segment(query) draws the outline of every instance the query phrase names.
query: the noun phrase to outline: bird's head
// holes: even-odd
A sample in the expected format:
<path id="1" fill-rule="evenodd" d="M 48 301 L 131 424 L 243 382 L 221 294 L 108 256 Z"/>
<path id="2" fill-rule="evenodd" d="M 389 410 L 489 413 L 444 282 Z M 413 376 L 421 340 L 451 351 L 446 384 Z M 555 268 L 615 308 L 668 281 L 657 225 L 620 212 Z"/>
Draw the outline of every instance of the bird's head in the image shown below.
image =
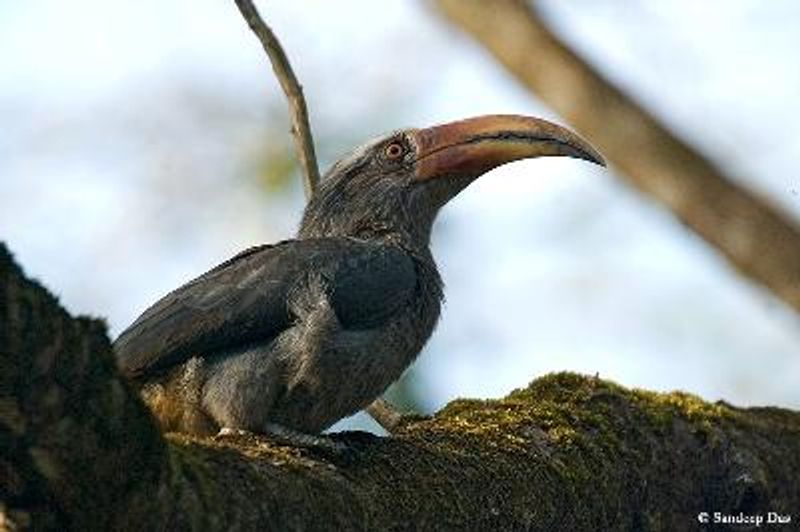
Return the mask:
<path id="1" fill-rule="evenodd" d="M 431 226 L 439 209 L 479 176 L 498 166 L 515 160 L 545 156 L 565 156 L 582 159 L 603 165 L 603 158 L 588 143 L 569 130 L 545 120 L 517 115 L 486 115 L 422 129 L 409 129 L 397 131 L 366 143 L 335 163 L 325 175 L 306 209 L 300 229 L 299 237 L 348 236 L 367 239 L 393 239 L 406 246 L 414 248 L 427 247 Z"/>

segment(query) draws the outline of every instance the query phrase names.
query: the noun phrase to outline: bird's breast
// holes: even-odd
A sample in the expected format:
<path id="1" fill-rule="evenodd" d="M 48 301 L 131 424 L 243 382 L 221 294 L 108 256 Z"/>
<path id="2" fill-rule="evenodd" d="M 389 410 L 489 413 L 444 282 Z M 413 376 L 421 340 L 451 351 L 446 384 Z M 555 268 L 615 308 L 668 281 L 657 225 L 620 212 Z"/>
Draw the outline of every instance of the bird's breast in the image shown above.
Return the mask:
<path id="1" fill-rule="evenodd" d="M 420 291 L 388 320 L 373 328 L 349 329 L 341 325 L 329 301 L 321 301 L 280 339 L 276 347 L 284 354 L 283 361 L 286 389 L 274 410 L 277 422 L 308 432 L 319 432 L 344 417 L 363 409 L 398 379 L 418 355 L 433 331 L 439 316 L 440 299 L 435 291 Z"/>

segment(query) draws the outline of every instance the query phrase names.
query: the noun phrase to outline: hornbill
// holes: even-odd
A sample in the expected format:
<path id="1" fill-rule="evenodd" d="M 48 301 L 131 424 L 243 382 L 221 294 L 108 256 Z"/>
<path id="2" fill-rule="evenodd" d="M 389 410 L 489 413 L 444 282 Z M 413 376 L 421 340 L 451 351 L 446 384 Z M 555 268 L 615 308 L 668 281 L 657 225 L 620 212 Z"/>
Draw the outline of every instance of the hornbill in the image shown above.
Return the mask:
<path id="1" fill-rule="evenodd" d="M 429 248 L 431 228 L 438 210 L 480 175 L 509 161 L 542 156 L 567 156 L 604 164 L 600 154 L 575 134 L 546 120 L 514 115 L 486 115 L 427 128 L 396 131 L 357 148 L 330 167 L 307 206 L 296 239 L 249 248 L 170 293 L 149 308 L 113 343 L 120 371 L 140 387 L 144 399 L 164 429 L 199 434 L 212 434 L 225 429 L 289 436 L 317 434 L 340 419 L 366 407 L 394 382 L 417 356 L 437 324 L 443 295 L 442 282 Z"/>

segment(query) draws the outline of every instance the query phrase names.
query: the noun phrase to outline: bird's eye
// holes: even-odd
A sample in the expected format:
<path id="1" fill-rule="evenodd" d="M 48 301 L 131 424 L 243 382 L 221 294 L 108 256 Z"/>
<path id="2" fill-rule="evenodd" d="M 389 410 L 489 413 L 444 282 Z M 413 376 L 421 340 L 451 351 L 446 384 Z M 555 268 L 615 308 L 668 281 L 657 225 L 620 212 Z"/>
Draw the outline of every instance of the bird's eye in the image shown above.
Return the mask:
<path id="1" fill-rule="evenodd" d="M 398 159 L 404 155 L 405 149 L 403 145 L 399 142 L 392 142 L 385 147 L 384 152 L 386 158 L 390 160 L 394 160 Z"/>

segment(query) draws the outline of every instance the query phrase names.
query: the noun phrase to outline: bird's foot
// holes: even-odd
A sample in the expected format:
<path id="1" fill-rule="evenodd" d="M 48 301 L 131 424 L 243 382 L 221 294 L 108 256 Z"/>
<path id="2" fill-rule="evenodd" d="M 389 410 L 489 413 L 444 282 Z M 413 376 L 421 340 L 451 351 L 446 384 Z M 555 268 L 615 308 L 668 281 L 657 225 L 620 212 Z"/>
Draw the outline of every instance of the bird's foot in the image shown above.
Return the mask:
<path id="1" fill-rule="evenodd" d="M 270 423 L 265 426 L 265 433 L 279 443 L 292 446 L 306 448 L 312 450 L 320 450 L 329 452 L 337 455 L 345 453 L 349 451 L 349 447 L 346 443 L 334 440 L 328 436 L 309 434 L 277 424 Z"/>
<path id="2" fill-rule="evenodd" d="M 309 434 L 277 424 L 270 423 L 265 426 L 264 432 L 258 433 L 242 429 L 227 427 L 220 428 L 216 438 L 244 438 L 261 439 L 266 438 L 277 444 L 305 449 L 314 453 L 322 455 L 327 458 L 349 458 L 354 449 L 345 442 L 337 440 L 325 435 L 315 435 Z"/>

